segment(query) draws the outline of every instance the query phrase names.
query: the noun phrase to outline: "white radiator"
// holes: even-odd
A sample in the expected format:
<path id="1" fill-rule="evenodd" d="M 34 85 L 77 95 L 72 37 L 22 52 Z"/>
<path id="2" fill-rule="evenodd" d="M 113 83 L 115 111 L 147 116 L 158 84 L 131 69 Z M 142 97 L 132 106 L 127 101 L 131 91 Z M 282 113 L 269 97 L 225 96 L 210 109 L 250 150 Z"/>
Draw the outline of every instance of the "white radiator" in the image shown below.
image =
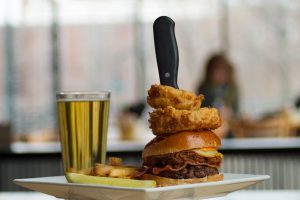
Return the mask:
<path id="1" fill-rule="evenodd" d="M 256 153 L 236 154 L 226 154 L 224 158 L 224 162 L 221 170 L 222 172 L 235 173 L 258 174 L 266 174 L 271 176 L 271 179 L 258 184 L 249 189 L 287 189 L 291 190 L 300 189 L 300 153 L 290 153 L 286 152 L 278 153 L 261 153 L 254 154 Z"/>

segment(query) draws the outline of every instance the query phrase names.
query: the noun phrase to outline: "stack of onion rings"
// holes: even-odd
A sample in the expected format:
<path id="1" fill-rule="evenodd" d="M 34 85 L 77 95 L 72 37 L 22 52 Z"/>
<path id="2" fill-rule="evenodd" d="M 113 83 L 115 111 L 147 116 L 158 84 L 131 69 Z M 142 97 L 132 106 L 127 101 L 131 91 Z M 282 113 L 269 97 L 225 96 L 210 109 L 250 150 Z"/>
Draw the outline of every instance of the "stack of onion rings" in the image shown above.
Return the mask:
<path id="1" fill-rule="evenodd" d="M 211 130 L 219 128 L 221 125 L 221 119 L 218 110 L 215 108 L 200 108 L 201 103 L 204 99 L 203 95 L 198 96 L 191 92 L 186 91 L 173 88 L 168 86 L 158 85 L 152 85 L 148 93 L 147 101 L 149 105 L 156 109 L 150 113 L 150 120 L 149 118 L 150 127 L 155 135 L 170 133 L 176 133 L 181 131 L 190 130 Z"/>

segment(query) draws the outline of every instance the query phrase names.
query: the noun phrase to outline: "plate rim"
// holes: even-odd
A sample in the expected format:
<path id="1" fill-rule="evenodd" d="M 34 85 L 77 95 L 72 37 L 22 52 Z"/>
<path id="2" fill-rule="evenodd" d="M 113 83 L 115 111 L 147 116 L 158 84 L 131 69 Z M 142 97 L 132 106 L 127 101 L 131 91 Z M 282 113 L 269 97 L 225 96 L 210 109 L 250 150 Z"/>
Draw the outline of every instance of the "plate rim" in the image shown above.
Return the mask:
<path id="1" fill-rule="evenodd" d="M 198 188 L 208 187 L 217 185 L 223 185 L 240 183 L 256 181 L 257 182 L 270 179 L 270 175 L 264 175 L 248 174 L 228 173 L 224 173 L 223 172 L 224 176 L 229 175 L 247 175 L 251 177 L 240 178 L 238 179 L 227 180 L 208 182 L 200 183 L 184 184 L 169 186 L 162 187 L 148 188 L 133 188 L 127 187 L 111 186 L 95 184 L 87 184 L 71 183 L 71 184 L 67 182 L 65 183 L 57 182 L 35 181 L 33 180 L 35 179 L 48 178 L 65 178 L 65 175 L 59 176 L 37 177 L 33 178 L 15 179 L 14 178 L 13 182 L 18 185 L 26 183 L 32 184 L 55 185 L 70 187 L 70 186 L 75 187 L 101 188 L 105 189 L 120 190 L 134 191 L 145 192 L 158 192 L 168 190 L 184 189 L 197 187 Z"/>

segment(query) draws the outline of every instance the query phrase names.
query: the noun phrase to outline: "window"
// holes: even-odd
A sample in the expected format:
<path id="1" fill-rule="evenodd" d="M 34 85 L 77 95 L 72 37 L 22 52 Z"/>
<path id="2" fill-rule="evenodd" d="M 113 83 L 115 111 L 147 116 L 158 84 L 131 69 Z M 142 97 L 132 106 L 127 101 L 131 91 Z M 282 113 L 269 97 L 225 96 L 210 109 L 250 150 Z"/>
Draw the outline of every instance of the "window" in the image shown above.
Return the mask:
<path id="1" fill-rule="evenodd" d="M 299 58 L 300 46 L 300 2 L 291 0 L 286 1 L 214 0 L 207 1 L 197 0 L 75 0 L 5 0 L 0 2 L 0 104 L 0 123 L 10 122 L 13 127 L 13 132 L 19 135 L 36 132 L 56 132 L 56 119 L 55 90 L 112 90 L 111 117 L 112 121 L 123 106 L 138 100 L 145 99 L 146 91 L 150 85 L 159 81 L 154 48 L 152 26 L 154 20 L 160 15 L 169 15 L 176 23 L 175 28 L 180 57 L 178 83 L 181 88 L 195 91 L 196 85 L 203 76 L 204 65 L 207 58 L 212 52 L 225 51 L 233 61 L 241 93 L 241 114 L 257 118 L 268 112 L 277 110 L 285 106 L 291 106 L 300 94 L 300 88 L 298 83 L 300 56 Z"/>
<path id="2" fill-rule="evenodd" d="M 284 106 L 291 106 L 300 94 L 300 88 L 296 82 L 300 73 L 300 69 L 298 66 L 300 62 L 299 54 L 300 50 L 299 41 L 300 43 L 300 23 L 299 25 L 300 2 L 296 1 L 238 1 L 230 0 L 228 4 L 229 22 L 228 26 L 229 28 L 230 54 L 236 65 L 238 72 L 237 76 L 239 81 L 242 99 L 241 104 L 242 112 L 257 116 L 263 113 L 275 110 Z"/>

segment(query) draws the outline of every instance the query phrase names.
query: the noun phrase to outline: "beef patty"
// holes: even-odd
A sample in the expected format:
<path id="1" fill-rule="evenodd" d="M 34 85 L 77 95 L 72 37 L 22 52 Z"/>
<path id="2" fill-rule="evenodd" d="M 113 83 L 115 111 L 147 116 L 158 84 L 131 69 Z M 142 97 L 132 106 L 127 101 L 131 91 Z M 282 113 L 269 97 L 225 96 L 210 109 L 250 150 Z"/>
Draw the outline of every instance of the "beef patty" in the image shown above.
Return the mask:
<path id="1" fill-rule="evenodd" d="M 219 173 L 217 168 L 209 167 L 210 166 L 199 165 L 195 166 L 189 165 L 187 167 L 182 169 L 179 171 L 163 171 L 158 174 L 158 176 L 169 178 L 178 179 L 201 178 L 208 176 L 214 175 Z"/>

